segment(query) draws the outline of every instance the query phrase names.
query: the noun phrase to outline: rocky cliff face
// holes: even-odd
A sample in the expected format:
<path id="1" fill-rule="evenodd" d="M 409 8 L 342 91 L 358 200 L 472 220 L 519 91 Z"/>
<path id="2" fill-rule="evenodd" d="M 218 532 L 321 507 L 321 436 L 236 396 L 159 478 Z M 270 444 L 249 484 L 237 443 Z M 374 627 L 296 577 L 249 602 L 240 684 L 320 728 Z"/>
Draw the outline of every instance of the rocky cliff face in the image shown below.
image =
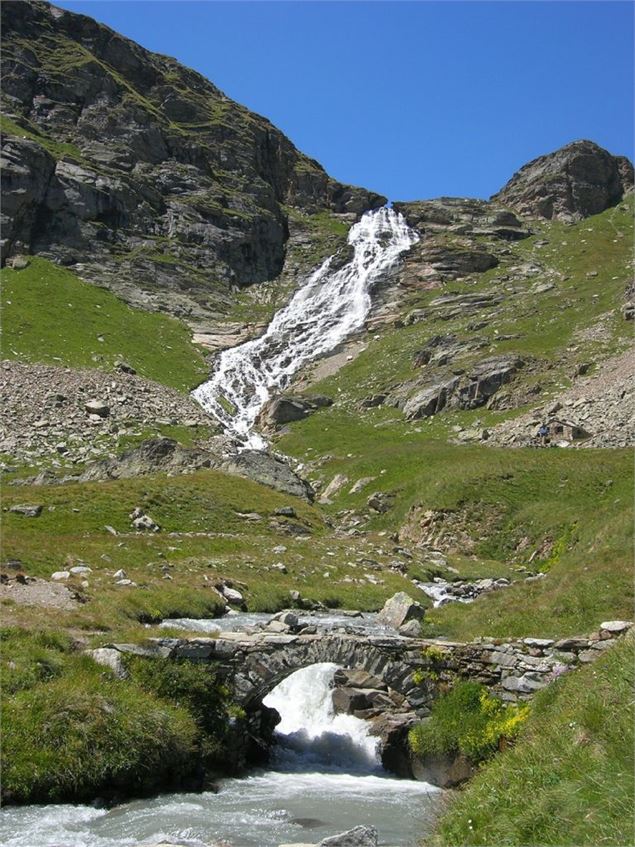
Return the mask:
<path id="1" fill-rule="evenodd" d="M 19 252 L 36 252 L 75 269 L 86 279 L 109 287 L 134 305 L 167 310 L 194 321 L 224 309 L 232 288 L 276 277 L 282 269 L 289 230 L 287 208 L 293 207 L 309 214 L 324 211 L 357 215 L 386 201 L 379 195 L 333 181 L 318 163 L 301 154 L 271 123 L 229 99 L 202 76 L 170 58 L 151 53 L 91 19 L 37 2 L 9 2 L 2 6 L 3 218 L 2 260 Z"/>
<path id="2" fill-rule="evenodd" d="M 550 219 L 575 220 L 599 213 L 619 202 L 626 191 L 633 187 L 633 165 L 626 157 L 613 155 L 593 142 L 582 140 L 567 145 L 552 153 L 540 157 L 523 166 L 492 199 L 509 206 L 522 214 Z"/>

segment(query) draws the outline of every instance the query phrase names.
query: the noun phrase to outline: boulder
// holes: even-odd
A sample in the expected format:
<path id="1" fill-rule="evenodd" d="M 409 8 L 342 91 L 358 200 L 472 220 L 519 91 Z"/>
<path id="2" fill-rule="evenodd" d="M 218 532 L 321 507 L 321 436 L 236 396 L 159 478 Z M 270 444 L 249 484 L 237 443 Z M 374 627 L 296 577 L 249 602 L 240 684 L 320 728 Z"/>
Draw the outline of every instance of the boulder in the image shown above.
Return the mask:
<path id="1" fill-rule="evenodd" d="M 117 678 L 122 679 L 126 678 L 128 675 L 123 662 L 122 655 L 117 649 L 104 647 L 87 651 L 87 653 L 96 663 L 111 669 Z"/>
<path id="2" fill-rule="evenodd" d="M 421 636 L 421 627 L 419 621 L 414 619 L 408 621 L 399 627 L 399 634 L 406 637 L 417 638 Z"/>
<path id="3" fill-rule="evenodd" d="M 229 603 L 236 604 L 244 604 L 244 598 L 242 594 L 237 590 L 226 585 L 223 585 L 220 590 L 222 595 Z"/>
<path id="4" fill-rule="evenodd" d="M 85 409 L 88 414 L 96 416 L 100 418 L 105 418 L 109 416 L 110 412 L 110 407 L 105 402 L 97 400 L 90 400 L 85 403 Z"/>
<path id="5" fill-rule="evenodd" d="M 452 377 L 427 386 L 414 394 L 404 403 L 403 410 L 406 419 L 412 420 L 431 416 L 442 410 L 448 403 L 449 399 L 459 384 L 459 377 Z"/>
<path id="6" fill-rule="evenodd" d="M 234 455 L 228 457 L 219 465 L 219 469 L 242 476 L 279 491 L 285 494 L 299 497 L 306 500 L 313 501 L 314 493 L 309 483 L 296 474 L 287 463 L 280 458 L 257 450 L 244 450 Z"/>
<path id="7" fill-rule="evenodd" d="M 371 724 L 370 734 L 379 738 L 379 752 L 383 768 L 402 778 L 409 779 L 413 778 L 410 748 L 408 740 L 408 734 L 410 730 L 419 720 L 414 712 L 396 713 L 386 712 L 372 719 Z"/>
<path id="8" fill-rule="evenodd" d="M 378 833 L 374 826 L 357 826 L 350 830 L 343 833 L 326 838 L 319 842 L 318 847 L 377 847 L 378 843 Z"/>
<path id="9" fill-rule="evenodd" d="M 319 408 L 327 407 L 333 404 L 332 399 L 322 395 L 311 397 L 279 397 L 269 401 L 260 413 L 259 419 L 260 423 L 266 426 L 278 426 L 305 418 Z"/>
<path id="10" fill-rule="evenodd" d="M 17 504 L 10 507 L 9 510 L 11 513 L 18 514 L 28 517 L 38 517 L 42 512 L 43 506 L 39 504 Z"/>
<path id="11" fill-rule="evenodd" d="M 132 519 L 132 526 L 138 531 L 150 531 L 155 533 L 160 531 L 160 527 L 148 514 L 140 514 Z"/>
<path id="12" fill-rule="evenodd" d="M 615 635 L 623 633 L 630 629 L 633 625 L 633 621 L 616 620 L 611 621 L 607 621 L 600 624 L 600 631 L 605 631 Z"/>
<path id="13" fill-rule="evenodd" d="M 378 619 L 382 622 L 398 630 L 402 625 L 411 620 L 420 621 L 424 618 L 425 611 L 419 602 L 416 601 L 404 592 L 398 592 L 386 602 L 378 615 Z"/>
<path id="14" fill-rule="evenodd" d="M 443 754 L 442 755 L 428 756 L 422 759 L 412 755 L 411 762 L 412 772 L 415 779 L 443 788 L 453 788 L 470 779 L 476 769 L 463 754 Z"/>
<path id="15" fill-rule="evenodd" d="M 368 498 L 367 503 L 368 508 L 378 513 L 384 513 L 390 510 L 392 506 L 394 497 L 384 492 L 375 492 Z"/>
<path id="16" fill-rule="evenodd" d="M 121 360 L 117 360 L 114 364 L 115 369 L 123 373 L 131 375 L 136 375 L 136 369 L 125 361 Z"/>

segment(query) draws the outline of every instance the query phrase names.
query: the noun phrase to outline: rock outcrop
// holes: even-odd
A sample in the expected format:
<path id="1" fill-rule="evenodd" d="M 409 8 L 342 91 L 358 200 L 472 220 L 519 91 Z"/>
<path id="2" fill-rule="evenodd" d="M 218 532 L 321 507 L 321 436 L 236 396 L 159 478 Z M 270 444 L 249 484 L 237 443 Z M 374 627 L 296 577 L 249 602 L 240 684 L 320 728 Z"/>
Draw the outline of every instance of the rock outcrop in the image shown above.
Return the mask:
<path id="1" fill-rule="evenodd" d="M 551 219 L 556 218 L 567 221 L 578 220 L 599 213 L 612 206 L 616 205 L 633 185 L 633 164 L 625 157 L 612 155 L 594 142 L 582 140 L 567 145 L 552 153 L 540 157 L 523 166 L 492 199 L 508 206 L 521 214 Z"/>
<path id="2" fill-rule="evenodd" d="M 268 453 L 250 450 L 238 451 L 228 438 L 220 437 L 210 440 L 209 449 L 187 448 L 168 438 L 151 439 L 113 459 L 104 460 L 89 466 L 80 477 L 80 481 L 91 481 L 134 477 L 141 475 L 161 473 L 174 474 L 190 473 L 205 468 L 210 468 L 247 478 L 287 494 L 307 499 L 313 499 L 313 492 L 310 486 L 293 471 L 285 461 Z"/>
<path id="3" fill-rule="evenodd" d="M 485 405 L 496 393 L 500 388 L 511 380 L 523 363 L 518 357 L 508 356 L 500 356 L 477 361 L 463 376 L 440 375 L 432 382 L 427 382 L 421 387 L 417 388 L 411 384 L 396 390 L 387 401 L 402 409 L 406 418 L 411 420 L 433 416 L 446 408 L 463 409 L 473 409 Z"/>
<path id="4" fill-rule="evenodd" d="M 259 422 L 267 427 L 273 427 L 280 426 L 293 421 L 301 420 L 320 408 L 331 406 L 334 403 L 332 399 L 322 395 L 318 395 L 310 397 L 301 397 L 287 396 L 277 397 L 268 402 L 263 408 L 259 416 Z"/>
<path id="5" fill-rule="evenodd" d="M 324 210 L 356 216 L 385 202 L 382 196 L 335 182 L 317 162 L 303 155 L 271 123 L 234 102 L 201 75 L 164 56 L 150 52 L 95 21 L 36 0 L 2 5 L 3 217 L 2 258 L 32 251 L 72 267 L 85 279 L 110 287 L 127 301 L 142 307 L 166 310 L 190 319 L 199 319 L 226 306 L 232 287 L 274 278 L 282 271 L 289 229 L 285 204 L 310 213 Z"/>

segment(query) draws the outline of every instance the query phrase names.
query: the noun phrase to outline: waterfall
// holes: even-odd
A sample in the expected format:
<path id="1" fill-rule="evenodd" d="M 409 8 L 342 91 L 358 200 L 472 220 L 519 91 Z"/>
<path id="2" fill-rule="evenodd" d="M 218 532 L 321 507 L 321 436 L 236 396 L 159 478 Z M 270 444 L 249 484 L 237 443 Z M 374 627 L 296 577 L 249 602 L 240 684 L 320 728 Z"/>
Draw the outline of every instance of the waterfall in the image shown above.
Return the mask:
<path id="1" fill-rule="evenodd" d="M 227 432 L 249 447 L 264 450 L 265 443 L 262 437 L 252 431 L 256 418 L 274 390 L 284 388 L 294 373 L 307 363 L 332 350 L 347 337 L 362 326 L 371 304 L 372 285 L 395 264 L 401 254 L 419 239 L 416 233 L 408 227 L 402 215 L 393 209 L 382 208 L 365 214 L 349 231 L 348 243 L 353 249 L 353 256 L 344 266 L 334 269 L 334 256 L 329 257 L 308 279 L 286 306 L 276 313 L 263 336 L 222 353 L 211 378 L 193 391 L 193 396 L 205 410 L 219 420 Z"/>
<path id="2" fill-rule="evenodd" d="M 276 709 L 282 718 L 276 730 L 279 744 L 275 761 L 276 767 L 281 770 L 301 772 L 311 770 L 352 773 L 369 773 L 381 771 L 377 748 L 377 738 L 369 735 L 369 723 L 353 716 L 334 713 L 332 702 L 333 677 L 338 665 L 330 663 L 320 663 L 295 672 L 276 687 L 263 701 L 266 706 Z"/>

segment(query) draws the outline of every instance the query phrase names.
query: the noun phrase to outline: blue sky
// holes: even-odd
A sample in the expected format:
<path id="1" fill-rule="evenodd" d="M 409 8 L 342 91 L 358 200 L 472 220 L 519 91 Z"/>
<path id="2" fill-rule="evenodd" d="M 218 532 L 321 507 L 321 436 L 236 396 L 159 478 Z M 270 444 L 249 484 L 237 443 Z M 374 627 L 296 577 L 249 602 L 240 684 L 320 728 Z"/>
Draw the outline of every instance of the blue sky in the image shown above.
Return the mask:
<path id="1" fill-rule="evenodd" d="M 633 5 L 629 2 L 556 2 L 329 2 L 190 2 L 186 0 L 100 0 L 76 2 L 61 1 L 57 6 L 88 14 L 150 49 L 170 55 L 203 73 L 229 96 L 270 119 L 302 150 L 320 161 L 333 177 L 379 191 L 394 200 L 450 195 L 486 197 L 493 193 L 525 162 L 577 138 L 591 138 L 615 153 L 633 155 Z"/>

